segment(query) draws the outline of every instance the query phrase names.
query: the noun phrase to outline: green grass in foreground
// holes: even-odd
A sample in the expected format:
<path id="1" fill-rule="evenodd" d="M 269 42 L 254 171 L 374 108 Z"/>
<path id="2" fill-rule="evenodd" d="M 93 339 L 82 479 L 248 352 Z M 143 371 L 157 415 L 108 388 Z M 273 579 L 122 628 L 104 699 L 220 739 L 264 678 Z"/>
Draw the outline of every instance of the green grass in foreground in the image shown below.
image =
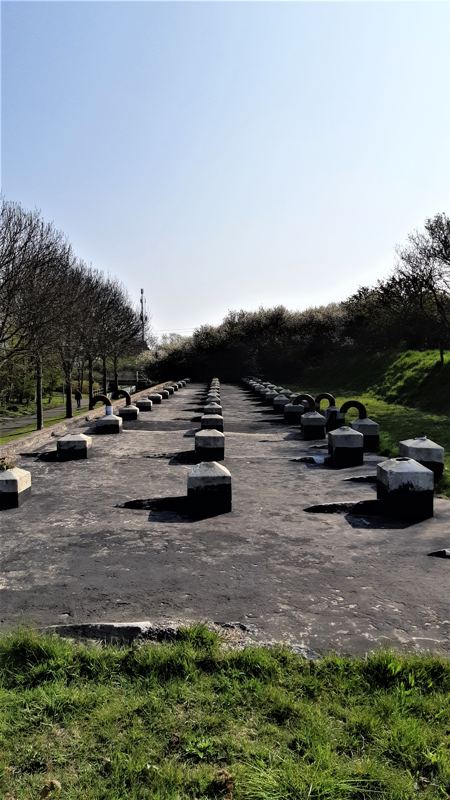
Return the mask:
<path id="1" fill-rule="evenodd" d="M 71 800 L 179 800 L 183 798 L 237 800 L 400 800 L 449 798 L 450 788 L 449 728 L 450 724 L 450 662 L 433 656 L 402 656 L 385 652 L 364 659 L 329 657 L 311 663 L 283 649 L 249 648 L 243 651 L 223 650 L 216 635 L 199 626 L 182 632 L 181 639 L 173 643 L 124 648 L 83 646 L 21 630 L 0 639 L 0 796 L 17 800 L 34 800 L 44 796 L 53 779 L 62 785 L 49 794 Z"/>

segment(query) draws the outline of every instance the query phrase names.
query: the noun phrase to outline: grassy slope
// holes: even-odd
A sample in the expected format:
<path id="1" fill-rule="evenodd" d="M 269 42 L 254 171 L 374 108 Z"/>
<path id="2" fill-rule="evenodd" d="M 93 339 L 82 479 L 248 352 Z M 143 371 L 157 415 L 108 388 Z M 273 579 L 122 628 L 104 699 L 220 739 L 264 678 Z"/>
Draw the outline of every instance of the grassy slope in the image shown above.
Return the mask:
<path id="1" fill-rule="evenodd" d="M 330 391 L 337 396 L 338 404 L 350 398 L 362 400 L 366 405 L 369 417 L 375 419 L 381 425 L 381 452 L 386 455 L 397 455 L 400 440 L 425 434 L 431 439 L 444 446 L 446 453 L 446 472 L 439 486 L 439 493 L 450 497 L 450 429 L 448 416 L 450 409 L 450 363 L 441 368 L 437 362 L 437 353 L 433 351 L 407 351 L 402 353 L 386 354 L 366 358 L 349 354 L 335 356 L 324 366 L 304 369 L 301 382 L 292 387 L 313 394 L 323 391 Z"/>
<path id="2" fill-rule="evenodd" d="M 63 787 L 49 793 L 70 800 L 178 800 L 182 798 L 238 800 L 402 800 L 447 798 L 450 791 L 450 758 L 447 746 L 450 720 L 450 662 L 430 656 L 401 656 L 385 653 L 359 659 L 331 657 L 311 663 L 281 648 L 224 651 L 214 634 L 199 626 L 184 632 L 182 641 L 139 648 L 89 648 L 23 631 L 0 639 L 0 796 L 21 800 L 42 798 L 54 779 Z"/>
<path id="3" fill-rule="evenodd" d="M 408 351 L 366 356 L 354 355 L 349 351 L 341 354 L 333 354 L 333 358 L 320 367 L 306 367 L 303 371 L 301 381 L 303 385 L 316 386 L 326 383 L 333 386 L 336 394 L 346 394 L 350 391 L 355 392 L 368 392 L 384 400 L 439 413 L 448 414 L 450 410 L 450 362 L 440 367 L 436 351 Z"/>

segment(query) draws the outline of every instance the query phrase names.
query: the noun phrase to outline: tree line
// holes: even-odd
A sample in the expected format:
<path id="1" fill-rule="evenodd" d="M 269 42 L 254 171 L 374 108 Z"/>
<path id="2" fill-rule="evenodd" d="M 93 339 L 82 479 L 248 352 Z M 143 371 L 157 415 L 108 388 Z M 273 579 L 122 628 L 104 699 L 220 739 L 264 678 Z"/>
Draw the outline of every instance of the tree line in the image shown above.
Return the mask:
<path id="1" fill-rule="evenodd" d="M 94 366 L 100 365 L 102 390 L 107 392 L 107 365 L 112 365 L 116 382 L 119 356 L 138 353 L 147 347 L 143 342 L 139 315 L 120 282 L 87 265 L 76 256 L 65 235 L 50 222 L 45 221 L 39 211 L 27 211 L 18 204 L 2 198 L 0 202 L 0 381 L 4 388 L 14 371 L 33 373 L 37 412 L 37 429 L 43 428 L 43 377 L 57 369 L 63 377 L 66 402 L 66 417 L 72 417 L 72 387 L 75 371 L 87 374 L 90 402 L 93 396 Z"/>
<path id="2" fill-rule="evenodd" d="M 161 379 L 180 373 L 200 378 L 216 373 L 219 365 L 222 378 L 235 380 L 244 374 L 263 374 L 279 379 L 301 374 L 302 365 L 318 365 L 338 350 L 369 353 L 398 349 L 436 349 L 443 365 L 445 351 L 450 345 L 450 220 L 443 212 L 425 221 L 423 230 L 411 233 L 404 245 L 397 248 L 394 268 L 390 276 L 371 287 L 363 286 L 345 301 L 299 311 L 290 311 L 282 306 L 250 312 L 243 310 L 230 312 L 219 326 L 201 326 L 191 337 L 171 336 L 166 338 L 154 352 L 141 355 L 148 374 Z"/>

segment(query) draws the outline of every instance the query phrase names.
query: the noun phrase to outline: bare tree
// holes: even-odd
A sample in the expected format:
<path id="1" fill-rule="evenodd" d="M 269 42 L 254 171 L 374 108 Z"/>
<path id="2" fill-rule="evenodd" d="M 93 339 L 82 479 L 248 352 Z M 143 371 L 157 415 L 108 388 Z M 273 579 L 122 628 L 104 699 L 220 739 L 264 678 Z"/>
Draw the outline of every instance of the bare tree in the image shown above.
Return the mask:
<path id="1" fill-rule="evenodd" d="M 81 354 L 83 344 L 84 306 L 88 296 L 89 284 L 85 279 L 86 268 L 83 262 L 72 258 L 62 278 L 59 288 L 62 300 L 61 311 L 57 327 L 58 343 L 57 347 L 64 376 L 66 403 L 66 418 L 73 417 L 72 385 L 74 366 Z"/>
<path id="2" fill-rule="evenodd" d="M 441 364 L 444 364 L 444 348 L 449 345 L 450 335 L 450 220 L 443 212 L 426 220 L 423 232 L 415 231 L 409 235 L 406 246 L 397 249 L 398 260 L 396 267 L 395 276 L 402 284 L 411 302 L 415 302 L 434 328 L 440 328 L 439 347 Z"/>
<path id="3" fill-rule="evenodd" d="M 27 350 L 35 364 L 37 429 L 41 429 L 43 424 L 42 388 L 43 376 L 43 365 L 47 354 L 51 354 L 57 345 L 59 322 L 65 298 L 61 296 L 61 287 L 65 280 L 67 270 L 73 258 L 70 246 L 62 234 L 54 229 L 53 225 L 41 221 L 35 232 L 33 246 L 28 255 L 26 278 L 17 289 L 15 318 L 24 334 Z"/>
<path id="4" fill-rule="evenodd" d="M 36 253 L 36 247 L 42 233 L 42 220 L 37 212 L 26 212 L 19 205 L 2 199 L 0 205 L 0 363 L 27 351 L 27 331 L 23 325 L 23 317 L 17 303 L 19 293 L 29 279 L 32 261 Z"/>

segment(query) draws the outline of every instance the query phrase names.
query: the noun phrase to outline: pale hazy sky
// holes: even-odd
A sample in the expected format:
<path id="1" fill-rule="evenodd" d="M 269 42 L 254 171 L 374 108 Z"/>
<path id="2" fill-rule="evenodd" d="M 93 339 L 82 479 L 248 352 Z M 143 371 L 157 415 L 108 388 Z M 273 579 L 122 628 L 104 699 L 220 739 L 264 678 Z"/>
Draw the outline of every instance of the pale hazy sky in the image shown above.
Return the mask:
<path id="1" fill-rule="evenodd" d="M 280 304 L 296 309 L 342 299 L 358 287 L 390 272 L 395 245 L 428 216 L 450 208 L 450 4 L 445 2 L 315 3 L 21 2 L 2 2 L 2 190 L 6 197 L 38 209 L 65 231 L 81 258 L 120 278 L 137 300 L 143 286 L 157 331 L 188 330 L 204 322 L 218 323 L 228 310 Z"/>

